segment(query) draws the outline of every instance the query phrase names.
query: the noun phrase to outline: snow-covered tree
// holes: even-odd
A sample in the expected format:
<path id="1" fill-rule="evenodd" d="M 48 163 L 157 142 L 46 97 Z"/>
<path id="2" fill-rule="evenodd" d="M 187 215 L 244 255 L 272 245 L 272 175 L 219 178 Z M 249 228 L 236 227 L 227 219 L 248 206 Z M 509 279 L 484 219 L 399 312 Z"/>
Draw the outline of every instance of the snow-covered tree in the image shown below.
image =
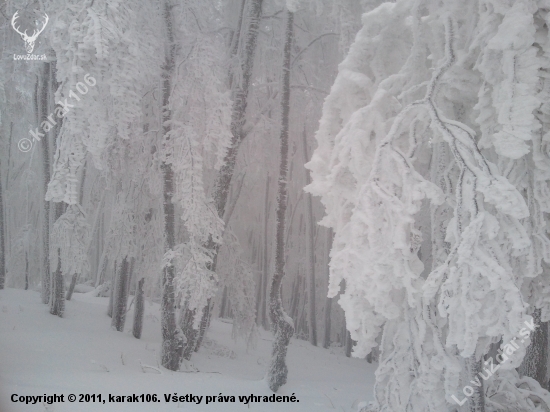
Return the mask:
<path id="1" fill-rule="evenodd" d="M 335 296 L 343 279 L 347 288 L 339 301 L 346 313 L 347 326 L 356 344 L 353 355 L 364 358 L 377 344 L 376 337 L 383 333 L 373 411 L 478 411 L 530 410 L 527 405 L 550 407 L 548 394 L 534 381 L 516 375 L 526 347 L 519 347 L 516 354 L 491 377 L 482 363 L 492 344 L 502 341 L 503 350 L 531 320 L 529 303 L 543 309 L 542 320 L 547 320 L 545 288 L 528 286 L 542 281 L 541 261 L 548 258 L 543 213 L 547 204 L 545 128 L 538 119 L 544 112 L 540 94 L 544 92 L 547 6 L 529 1 L 479 1 L 460 2 L 402 1 L 383 4 L 363 16 L 363 26 L 343 63 L 324 108 L 317 139 L 319 145 L 307 167 L 311 170 L 313 182 L 307 189 L 320 197 L 327 211 L 322 223 L 334 229 L 329 296 Z M 462 387 L 472 389 L 464 398 Z M 514 395 L 505 394 L 505 385 Z"/>
<path id="2" fill-rule="evenodd" d="M 281 286 L 285 272 L 285 240 L 286 218 L 288 191 L 287 187 L 288 171 L 289 129 L 290 94 L 290 79 L 291 49 L 294 37 L 294 5 L 287 5 L 285 28 L 285 36 L 281 80 L 281 119 L 280 142 L 280 167 L 279 172 L 276 213 L 277 219 L 275 261 L 275 270 L 270 287 L 269 300 L 270 318 L 275 336 L 273 342 L 272 355 L 266 378 L 269 388 L 275 392 L 287 382 L 288 369 L 286 363 L 286 354 L 289 343 L 294 331 L 293 321 L 284 311 L 281 295 Z"/>

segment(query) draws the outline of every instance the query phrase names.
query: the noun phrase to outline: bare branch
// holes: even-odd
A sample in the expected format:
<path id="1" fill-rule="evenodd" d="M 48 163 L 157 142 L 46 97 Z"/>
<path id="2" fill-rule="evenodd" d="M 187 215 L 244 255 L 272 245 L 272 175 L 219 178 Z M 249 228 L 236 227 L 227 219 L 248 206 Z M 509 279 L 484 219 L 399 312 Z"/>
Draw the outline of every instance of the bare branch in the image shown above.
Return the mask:
<path id="1" fill-rule="evenodd" d="M 304 52 L 308 50 L 310 46 L 311 46 L 319 40 L 323 38 L 324 37 L 334 35 L 339 37 L 339 33 L 335 33 L 329 32 L 331 33 L 325 33 L 319 36 L 313 40 L 295 56 L 291 63 L 290 67 L 292 68 L 293 67 L 295 63 Z"/>

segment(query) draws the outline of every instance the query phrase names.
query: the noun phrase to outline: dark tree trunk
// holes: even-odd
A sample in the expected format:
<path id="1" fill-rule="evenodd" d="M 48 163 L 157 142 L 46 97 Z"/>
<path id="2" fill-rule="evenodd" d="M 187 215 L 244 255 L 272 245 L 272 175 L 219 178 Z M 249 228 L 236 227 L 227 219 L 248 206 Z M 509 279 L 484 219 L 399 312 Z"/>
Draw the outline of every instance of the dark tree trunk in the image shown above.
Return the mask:
<path id="1" fill-rule="evenodd" d="M 0 166 L 0 290 L 5 288 L 5 276 L 6 278 L 5 265 L 6 261 L 5 256 L 5 244 L 4 211 L 3 193 L 2 186 L 2 174 L 1 163 Z M 28 284 L 28 275 L 26 278 L 26 285 Z M 27 290 L 28 286 L 26 286 Z"/>
<path id="2" fill-rule="evenodd" d="M 29 265 L 28 256 L 28 252 L 25 252 L 25 290 L 28 290 L 29 284 Z"/>
<path id="3" fill-rule="evenodd" d="M 350 333 L 346 328 L 345 341 L 345 356 L 349 358 L 350 356 L 351 358 L 351 354 L 353 346 L 353 341 L 351 337 Z"/>
<path id="4" fill-rule="evenodd" d="M 225 157 L 223 165 L 217 175 L 214 183 L 213 198 L 218 215 L 222 219 L 224 218 L 226 205 L 231 181 L 233 176 L 239 147 L 245 136 L 244 127 L 247 103 L 257 42 L 263 0 L 250 0 L 248 11 L 248 26 L 241 60 L 241 81 L 237 82 L 233 94 L 233 101 L 231 125 L 232 138 L 230 146 Z M 182 325 L 183 332 L 187 339 L 187 345 L 198 351 L 197 339 L 202 339 L 193 328 L 193 321 L 196 310 L 186 314 L 183 318 L 191 321 Z M 213 263 L 209 269 L 216 272 L 216 257 L 220 247 L 210 238 L 204 248 L 212 251 Z M 210 309 L 203 310 L 202 314 L 206 319 L 201 319 L 201 324 L 209 324 Z M 190 356 L 191 352 L 186 349 Z"/>
<path id="5" fill-rule="evenodd" d="M 74 273 L 76 274 L 73 274 L 69 288 L 66 295 L 66 300 L 69 301 L 71 300 L 74 290 L 78 276 L 78 274 Z"/>
<path id="6" fill-rule="evenodd" d="M 201 345 L 210 322 L 212 308 L 211 307 L 212 303 L 210 297 L 207 301 L 207 305 L 203 309 L 202 315 L 195 347 L 194 346 L 194 351 L 197 352 Z"/>
<path id="7" fill-rule="evenodd" d="M 297 323 L 297 317 L 299 298 L 299 291 L 301 276 L 298 274 L 294 280 L 293 283 L 292 288 L 292 292 L 290 302 L 290 315 L 294 322 Z"/>
<path id="8" fill-rule="evenodd" d="M 180 317 L 180 326 L 183 331 L 184 336 L 187 344 L 184 345 L 182 355 L 183 359 L 190 361 L 193 351 L 197 348 L 195 344 L 198 336 L 198 330 L 193 328 L 193 324 L 196 312 L 196 310 L 190 310 L 188 307 L 188 303 L 186 302 L 182 309 Z"/>
<path id="9" fill-rule="evenodd" d="M 238 55 L 239 43 L 243 22 L 245 7 L 247 0 L 242 0 L 240 10 L 239 17 L 236 30 L 234 30 L 231 37 L 230 54 L 230 59 L 234 59 Z M 230 69 L 228 78 L 229 80 L 229 89 L 233 91 L 234 77 L 235 73 Z"/>
<path id="10" fill-rule="evenodd" d="M 112 318 L 113 310 L 115 299 L 116 294 L 117 278 L 117 263 L 115 259 L 113 271 L 111 278 L 110 293 L 109 303 L 107 313 L 108 316 Z"/>
<path id="11" fill-rule="evenodd" d="M 242 59 L 242 79 L 234 92 L 234 100 L 232 110 L 232 119 L 231 124 L 232 140 L 223 165 L 216 178 L 214 194 L 214 200 L 219 217 L 223 218 L 231 181 L 234 172 L 238 150 L 241 143 L 244 138 L 244 127 L 247 104 L 247 100 L 249 92 L 257 41 L 259 24 L 263 0 L 251 0 L 249 5 L 248 16 L 248 25 L 244 48 L 244 55 Z"/>
<path id="12" fill-rule="evenodd" d="M 261 324 L 265 330 L 269 329 L 267 310 L 267 296 L 269 271 L 268 258 L 269 253 L 268 248 L 269 243 L 268 240 L 269 207 L 269 191 L 271 178 L 268 173 L 266 184 L 266 188 L 264 208 L 263 249 L 263 262 L 262 281 L 261 283 L 262 287 L 261 291 L 260 314 Z"/>
<path id="13" fill-rule="evenodd" d="M 116 293 L 113 301 L 112 326 L 118 331 L 122 332 L 124 329 L 126 315 L 128 295 L 128 279 L 129 265 L 127 257 L 123 258 L 117 277 Z"/>
<path id="14" fill-rule="evenodd" d="M 164 367 L 173 371 L 179 370 L 181 364 L 183 349 L 185 342 L 184 337 L 176 322 L 175 303 L 175 287 L 174 283 L 175 271 L 174 265 L 170 264 L 164 267 L 162 277 L 161 323 L 162 335 L 161 362 Z M 171 89 L 171 81 L 174 73 L 176 53 L 176 45 L 173 32 L 172 5 L 170 1 L 166 0 L 164 4 L 164 17 L 169 48 L 163 71 L 163 135 L 166 139 L 170 139 L 170 130 L 171 112 L 169 108 Z M 172 199 L 174 192 L 174 176 L 171 163 L 163 162 L 161 168 L 163 175 L 163 201 L 165 232 L 165 251 L 172 251 L 175 246 L 175 214 Z"/>
<path id="15" fill-rule="evenodd" d="M 43 183 L 43 209 L 42 232 L 43 241 L 42 283 L 42 302 L 48 305 L 51 294 L 50 265 L 50 202 L 45 200 L 45 197 L 50 179 L 50 154 L 48 136 L 47 133 L 39 144 L 42 149 Z M 48 94 L 50 74 L 50 63 L 44 63 L 41 85 L 39 89 L 39 96 L 37 96 L 38 106 L 37 104 L 39 116 L 38 123 L 39 127 L 43 121 L 47 121 L 48 111 Z"/>
<path id="16" fill-rule="evenodd" d="M 548 350 L 548 322 L 541 322 L 541 309 L 536 308 L 532 314 L 534 322 L 534 325 L 538 326 L 530 336 L 531 342 L 527 349 L 527 351 L 522 363 L 518 369 L 520 376 L 528 376 L 538 381 L 543 388 L 548 389 L 548 383 L 546 379 L 547 372 Z"/>
<path id="17" fill-rule="evenodd" d="M 475 355 L 474 355 L 465 361 L 467 366 L 466 371 L 468 375 L 468 381 L 475 379 L 476 375 L 478 377 L 480 384 L 479 386 L 475 385 L 472 385 L 474 392 L 472 396 L 468 398 L 469 402 L 469 408 L 470 412 L 485 412 L 485 392 L 484 388 L 483 379 L 479 379 L 479 373 L 483 371 L 482 365 L 483 359 L 478 361 L 475 359 Z"/>
<path id="18" fill-rule="evenodd" d="M 131 284 L 133 277 L 134 268 L 135 264 L 135 259 L 133 256 L 130 260 L 129 268 L 128 273 L 127 289 L 126 293 L 128 297 L 129 296 L 131 292 Z"/>
<path id="19" fill-rule="evenodd" d="M 226 314 L 228 301 L 228 290 L 227 286 L 224 286 L 224 288 L 222 296 L 222 300 L 220 306 L 220 312 L 219 317 L 222 318 L 226 318 Z"/>
<path id="20" fill-rule="evenodd" d="M 145 279 L 143 277 L 138 283 L 135 298 L 136 300 L 134 312 L 133 331 L 133 336 L 138 339 L 140 339 L 142 332 L 143 321 L 144 311 L 144 292 L 143 288 Z"/>
<path id="21" fill-rule="evenodd" d="M 256 317 L 255 319 L 257 327 L 261 325 L 261 314 L 262 296 L 263 296 L 262 292 L 265 287 L 263 284 L 263 278 L 264 280 L 263 271 L 260 270 L 263 268 L 263 259 L 265 258 L 261 249 L 258 254 L 258 262 L 259 276 L 256 293 Z"/>
<path id="22" fill-rule="evenodd" d="M 325 324 L 323 346 L 325 348 L 329 348 L 331 343 L 331 320 L 332 302 L 332 298 L 327 297 L 325 307 Z M 330 261 L 330 252 L 332 248 L 333 236 L 333 232 L 331 228 L 327 232 L 326 267 L 327 280 L 329 279 L 330 273 L 330 269 L 329 265 Z"/>
<path id="23" fill-rule="evenodd" d="M 305 215 L 306 237 L 306 267 L 308 283 L 308 330 L 309 340 L 312 345 L 317 346 L 316 304 L 315 264 L 314 251 L 314 230 L 315 226 L 313 214 L 312 199 L 311 193 L 305 193 Z M 306 132 L 304 127 L 302 143 L 303 149 L 302 151 L 304 164 L 309 161 Z M 305 174 L 305 184 L 308 185 L 311 183 L 309 172 L 306 168 L 302 168 Z"/>
<path id="24" fill-rule="evenodd" d="M 108 265 L 108 258 L 105 256 L 103 256 L 100 264 L 99 267 L 97 278 L 95 286 L 96 287 L 103 284 L 105 281 Z"/>
<path id="25" fill-rule="evenodd" d="M 50 312 L 52 315 L 56 315 L 60 317 L 63 317 L 65 306 L 65 299 L 64 282 L 63 275 L 61 271 L 61 265 L 60 248 L 58 248 L 58 260 L 57 269 L 52 277 L 51 293 L 50 302 Z"/>
<path id="26" fill-rule="evenodd" d="M 288 369 L 286 365 L 286 355 L 289 342 L 295 330 L 291 320 L 284 311 L 281 296 L 281 286 L 285 271 L 284 265 L 285 261 L 285 218 L 287 206 L 288 145 L 289 133 L 290 83 L 291 46 L 293 39 L 293 13 L 287 10 L 283 63 L 281 106 L 282 110 L 280 144 L 280 165 L 278 185 L 277 212 L 275 271 L 272 280 L 270 292 L 270 315 L 273 328 L 276 329 L 272 351 L 272 356 L 267 375 L 268 384 L 270 389 L 275 392 L 287 382 Z"/>

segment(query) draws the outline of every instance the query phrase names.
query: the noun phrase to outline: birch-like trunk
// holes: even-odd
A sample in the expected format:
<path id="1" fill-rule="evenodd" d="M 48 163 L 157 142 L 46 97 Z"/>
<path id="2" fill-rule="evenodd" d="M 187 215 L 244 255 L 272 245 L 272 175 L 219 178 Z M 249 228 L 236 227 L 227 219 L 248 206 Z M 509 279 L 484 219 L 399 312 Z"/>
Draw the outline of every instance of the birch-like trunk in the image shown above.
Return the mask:
<path id="1" fill-rule="evenodd" d="M 171 264 L 163 267 L 162 283 L 161 318 L 162 339 L 161 360 L 162 366 L 173 371 L 178 371 L 183 357 L 184 337 L 176 322 L 175 303 L 175 287 L 174 283 L 175 273 L 175 267 Z M 172 6 L 169 0 L 164 2 L 164 16 L 169 49 L 163 70 L 163 135 L 169 140 L 171 113 L 169 107 L 171 88 L 171 80 L 175 69 L 176 47 L 173 31 Z M 165 232 L 165 252 L 172 251 L 175 246 L 175 214 L 173 201 L 174 187 L 174 175 L 171 164 L 163 161 L 161 168 L 163 175 L 163 201 Z"/>
<path id="2" fill-rule="evenodd" d="M 267 380 L 270 389 L 275 392 L 287 382 L 288 369 L 286 365 L 286 354 L 290 339 L 295 331 L 292 320 L 284 311 L 281 296 L 281 286 L 285 273 L 284 265 L 285 261 L 285 218 L 287 206 L 288 149 L 289 131 L 291 47 L 293 39 L 293 13 L 287 10 L 283 61 L 281 105 L 282 112 L 280 142 L 280 164 L 278 186 L 277 211 L 275 270 L 272 280 L 270 292 L 270 316 L 273 327 L 276 331 L 273 344 L 271 360 L 267 374 Z"/>
<path id="3" fill-rule="evenodd" d="M 240 82 L 234 82 L 233 101 L 231 125 L 232 138 L 231 143 L 224 160 L 224 164 L 218 173 L 214 182 L 213 199 L 219 217 L 223 220 L 230 186 L 235 169 L 238 150 L 245 136 L 244 130 L 247 102 L 252 74 L 263 0 L 250 0 L 247 19 L 248 25 L 244 42 L 243 55 L 240 60 L 242 77 Z M 184 316 L 188 321 L 182 325 L 183 332 L 187 339 L 187 344 L 196 351 L 200 348 L 196 340 L 201 341 L 205 331 L 201 329 L 201 336 L 193 328 L 194 316 L 198 313 L 202 313 L 201 324 L 208 324 L 210 313 L 209 306 L 200 310 L 194 310 Z M 204 248 L 212 251 L 213 263 L 208 269 L 214 272 L 216 271 L 216 258 L 220 246 L 210 238 Z M 190 356 L 191 352 L 186 349 Z"/>
<path id="4" fill-rule="evenodd" d="M 314 232 L 315 224 L 313 215 L 312 196 L 310 193 L 305 193 L 305 216 L 306 238 L 306 270 L 308 282 L 308 332 L 309 340 L 312 345 L 317 346 L 316 304 L 315 266 L 314 249 Z M 303 149 L 302 151 L 304 164 L 309 161 L 306 132 L 304 127 L 302 143 Z M 303 170 L 305 175 L 305 186 L 309 185 L 312 182 L 308 171 L 304 166 Z"/>

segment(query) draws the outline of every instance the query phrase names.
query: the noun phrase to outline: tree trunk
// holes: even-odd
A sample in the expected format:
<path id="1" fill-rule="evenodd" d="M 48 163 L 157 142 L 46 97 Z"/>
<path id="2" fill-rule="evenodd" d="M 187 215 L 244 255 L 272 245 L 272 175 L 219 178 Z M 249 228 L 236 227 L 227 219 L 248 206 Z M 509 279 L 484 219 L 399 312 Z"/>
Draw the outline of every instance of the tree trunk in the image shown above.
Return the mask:
<path id="1" fill-rule="evenodd" d="M 110 294 L 109 303 L 107 313 L 108 316 L 112 318 L 114 303 L 116 294 L 117 276 L 117 263 L 115 259 L 113 272 L 111 277 Z"/>
<path id="2" fill-rule="evenodd" d="M 519 376 L 528 376 L 538 381 L 543 388 L 548 389 L 548 383 L 546 379 L 547 372 L 548 350 L 548 322 L 541 322 L 541 309 L 536 308 L 532 314 L 535 326 L 538 326 L 530 336 L 531 342 L 527 349 L 525 357 L 522 363 L 518 369 Z"/>
<path id="3" fill-rule="evenodd" d="M 140 339 L 142 332 L 143 321 L 144 311 L 144 292 L 143 287 L 145 279 L 143 277 L 138 283 L 135 298 L 136 300 L 134 312 L 133 331 L 133 336 L 138 339 Z"/>
<path id="4" fill-rule="evenodd" d="M 77 272 L 76 274 L 75 272 L 72 277 L 70 285 L 66 295 L 66 300 L 69 301 L 70 301 L 72 297 L 78 276 Z"/>
<path id="5" fill-rule="evenodd" d="M 211 313 L 213 308 L 212 305 L 212 301 L 210 297 L 207 301 L 207 305 L 203 308 L 203 312 L 199 328 L 197 340 L 194 349 L 195 352 L 198 352 L 203 340 L 207 330 L 209 328 L 211 317 Z"/>
<path id="6" fill-rule="evenodd" d="M 286 383 L 288 371 L 286 364 L 286 354 L 289 342 L 294 332 L 293 322 L 284 311 L 281 296 L 281 286 L 285 271 L 284 265 L 285 261 L 285 218 L 287 206 L 288 145 L 289 133 L 290 89 L 290 75 L 291 47 L 293 39 L 293 13 L 287 10 L 283 63 L 281 104 L 282 112 L 280 142 L 280 165 L 278 185 L 277 212 L 275 271 L 272 280 L 270 292 L 270 314 L 272 325 L 276 329 L 272 351 L 272 357 L 267 374 L 267 380 L 270 389 L 275 392 Z"/>
<path id="7" fill-rule="evenodd" d="M 58 259 L 57 268 L 56 272 L 52 275 L 51 296 L 49 300 L 50 306 L 50 312 L 52 315 L 56 315 L 60 317 L 63 317 L 65 305 L 64 282 L 63 275 L 61 271 L 61 265 L 60 248 L 58 248 Z"/>
<path id="8" fill-rule="evenodd" d="M 261 323 L 264 329 L 268 331 L 269 327 L 267 316 L 267 302 L 268 274 L 269 268 L 268 263 L 268 233 L 269 211 L 269 197 L 270 177 L 268 173 L 266 184 L 266 188 L 264 210 L 264 221 L 263 236 L 264 234 L 263 264 L 262 281 L 261 298 L 260 315 Z"/>
<path id="9" fill-rule="evenodd" d="M 230 52 L 230 60 L 235 59 L 238 54 L 241 33 L 242 29 L 245 7 L 247 0 L 241 0 L 240 12 L 236 30 L 234 30 L 231 37 Z M 233 90 L 233 85 L 235 81 L 234 76 L 235 75 L 234 70 L 230 70 L 228 74 L 228 85 L 230 90 Z"/>
<path id="10" fill-rule="evenodd" d="M 244 48 L 244 55 L 241 59 L 241 81 L 235 83 L 235 87 L 232 111 L 231 128 L 232 135 L 231 144 L 224 159 L 224 163 L 217 175 L 214 183 L 213 198 L 218 215 L 222 219 L 224 218 L 226 205 L 231 181 L 233 176 L 239 147 L 245 136 L 244 129 L 247 101 L 252 73 L 263 0 L 250 0 L 248 12 L 248 25 Z M 188 340 L 187 344 L 198 350 L 195 340 L 199 337 L 193 329 L 193 319 L 196 311 L 184 315 L 184 319 L 189 319 L 191 323 L 182 324 L 183 332 Z M 205 247 L 212 251 L 214 263 L 220 247 L 210 238 Z M 202 309 L 203 316 L 210 317 L 210 310 Z M 209 269 L 214 272 L 216 271 L 215 263 Z M 207 318 L 206 324 L 210 323 Z"/>
<path id="11" fill-rule="evenodd" d="M 127 296 L 129 296 L 131 292 L 131 283 L 133 279 L 133 275 L 135 263 L 135 257 L 130 258 L 130 262 L 128 272 L 127 288 L 126 292 Z"/>
<path id="12" fill-rule="evenodd" d="M 325 305 L 325 322 L 324 335 L 323 346 L 325 349 L 330 347 L 331 341 L 331 318 L 332 302 L 332 298 L 327 297 Z M 332 248 L 333 236 L 333 232 L 331 228 L 327 232 L 326 265 L 327 280 L 330 276 L 330 265 L 329 267 L 330 259 L 330 252 Z"/>
<path id="13" fill-rule="evenodd" d="M 194 318 L 196 313 L 196 309 L 191 311 L 188 307 L 188 302 L 186 302 L 182 309 L 180 316 L 180 327 L 186 340 L 186 343 L 182 350 L 182 358 L 188 361 L 191 359 L 192 354 L 195 349 L 198 349 L 195 344 L 198 334 L 198 330 L 193 328 Z"/>
<path id="14" fill-rule="evenodd" d="M 351 354 L 353 346 L 353 341 L 349 332 L 346 327 L 345 342 L 345 356 L 349 358 L 350 356 L 351 358 Z"/>
<path id="15" fill-rule="evenodd" d="M 102 256 L 98 270 L 98 274 L 97 272 L 95 287 L 97 287 L 105 282 L 106 274 L 108 266 L 108 259 L 105 255 L 107 250 L 103 250 Z"/>
<path id="16" fill-rule="evenodd" d="M 6 278 L 5 265 L 6 261 L 5 256 L 5 239 L 4 216 L 4 204 L 3 200 L 2 179 L 2 175 L 1 162 L 0 165 L 0 290 L 5 288 L 5 276 Z M 26 280 L 28 286 L 28 276 Z"/>
<path id="17" fill-rule="evenodd" d="M 29 264 L 28 257 L 28 253 L 26 250 L 25 255 L 25 290 L 28 290 L 29 284 Z"/>
<path id="18" fill-rule="evenodd" d="M 314 251 L 314 230 L 315 226 L 313 214 L 312 197 L 311 193 L 306 193 L 304 205 L 305 205 L 306 247 L 306 267 L 308 283 L 308 330 L 309 340 L 312 345 L 317 346 L 316 304 L 315 266 Z M 304 164 L 308 162 L 309 158 L 307 147 L 306 131 L 304 126 L 302 143 L 303 147 L 302 151 Z M 305 175 L 305 186 L 311 183 L 309 172 L 304 166 L 303 170 Z"/>
<path id="19" fill-rule="evenodd" d="M 264 277 L 262 269 L 263 267 L 263 259 L 265 258 L 261 249 L 260 248 L 258 255 L 258 266 L 259 276 L 256 294 L 256 325 L 259 326 L 261 325 L 261 312 L 262 298 L 263 296 L 262 291 L 264 287 L 263 282 Z"/>
<path id="20" fill-rule="evenodd" d="M 174 265 L 170 264 L 163 267 L 162 282 L 161 319 L 162 339 L 161 362 L 164 367 L 173 371 L 178 371 L 182 360 L 184 337 L 176 322 L 175 303 L 175 287 L 174 283 L 175 271 Z M 171 113 L 169 107 L 171 88 L 171 81 L 174 72 L 176 53 L 176 45 L 173 32 L 172 5 L 166 0 L 164 4 L 164 16 L 169 49 L 163 71 L 163 135 L 166 139 L 170 139 L 170 130 Z M 172 199 L 174 192 L 174 177 L 171 163 L 164 161 L 161 166 L 163 177 L 163 201 L 165 232 L 165 252 L 172 251 L 175 246 L 175 219 L 174 206 Z"/>
<path id="21" fill-rule="evenodd" d="M 121 264 L 117 278 L 116 292 L 113 303 L 112 325 L 117 331 L 122 332 L 124 329 L 126 315 L 128 295 L 128 287 L 129 265 L 128 258 L 125 256 Z"/>
<path id="22" fill-rule="evenodd" d="M 228 301 L 228 290 L 227 286 L 224 286 L 224 288 L 222 296 L 222 300 L 220 306 L 220 310 L 219 317 L 222 318 L 226 318 L 226 314 Z"/>
<path id="23" fill-rule="evenodd" d="M 475 355 L 474 355 L 465 361 L 467 366 L 466 371 L 468 375 L 467 380 L 469 382 L 477 377 L 481 385 L 472 385 L 474 392 L 472 396 L 468 398 L 469 402 L 469 412 L 485 412 L 485 392 L 484 388 L 483 379 L 479 379 L 478 373 L 483 372 L 482 363 L 483 359 L 478 361 L 475 359 Z"/>
<path id="24" fill-rule="evenodd" d="M 46 134 L 40 143 L 42 150 L 43 182 L 43 214 L 42 229 L 43 245 L 42 278 L 42 302 L 48 305 L 51 294 L 50 266 L 50 202 L 45 200 L 45 197 L 50 179 L 50 152 L 49 147 L 48 134 Z M 37 96 L 39 118 L 37 119 L 40 127 L 43 121 L 47 121 L 48 111 L 48 90 L 50 74 L 50 63 L 44 63 L 41 85 L 39 89 L 39 96 Z"/>

